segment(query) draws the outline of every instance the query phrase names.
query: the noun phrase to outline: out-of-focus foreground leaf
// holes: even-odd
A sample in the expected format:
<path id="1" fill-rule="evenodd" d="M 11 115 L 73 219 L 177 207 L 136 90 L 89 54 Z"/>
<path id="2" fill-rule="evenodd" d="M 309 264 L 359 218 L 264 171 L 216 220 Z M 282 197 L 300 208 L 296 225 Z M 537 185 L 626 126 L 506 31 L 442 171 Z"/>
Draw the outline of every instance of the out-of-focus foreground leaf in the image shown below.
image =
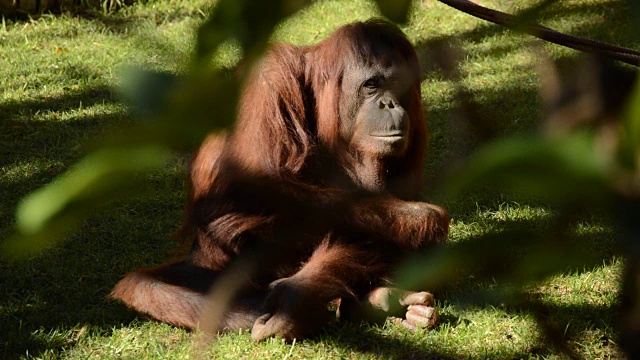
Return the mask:
<path id="1" fill-rule="evenodd" d="M 479 185 L 501 185 L 520 193 L 541 196 L 566 202 L 578 200 L 593 202 L 605 201 L 608 197 L 609 191 L 607 182 L 613 170 L 610 160 L 601 154 L 595 146 L 593 136 L 585 132 L 577 132 L 561 138 L 547 138 L 535 136 L 524 136 L 502 139 L 487 145 L 472 156 L 463 167 L 453 174 L 447 184 L 446 190 L 452 193 L 468 191 Z"/>
<path id="2" fill-rule="evenodd" d="M 117 198 L 139 192 L 140 188 L 136 186 L 136 175 L 163 166 L 172 154 L 168 149 L 161 147 L 137 147 L 133 148 L 103 149 L 89 155 L 78 164 L 54 182 L 30 194 L 18 205 L 16 226 L 21 236 L 16 236 L 3 243 L 4 250 L 11 255 L 16 256 L 28 255 L 54 242 L 57 237 L 67 233 L 68 229 L 76 225 L 94 210 L 101 207 Z"/>
<path id="3" fill-rule="evenodd" d="M 238 42 L 245 55 L 245 60 L 252 61 L 264 51 L 272 32 L 280 21 L 300 10 L 309 4 L 311 0 L 277 0 L 263 1 L 241 0 L 222 0 L 217 3 L 214 13 L 199 29 L 196 48 L 195 62 L 207 62 L 209 58 L 223 42 L 232 39 Z"/>
<path id="4" fill-rule="evenodd" d="M 404 287 L 411 289 L 428 289 L 435 292 L 444 289 L 451 284 L 457 283 L 470 274 L 474 274 L 475 280 L 496 281 L 502 285 L 507 285 L 516 289 L 533 281 L 539 281 L 557 273 L 574 268 L 597 265 L 600 260 L 580 245 L 578 240 L 567 231 L 559 232 L 557 228 L 535 229 L 528 228 L 523 225 L 502 231 L 491 233 L 429 252 L 407 263 L 397 280 Z"/>
<path id="5" fill-rule="evenodd" d="M 411 0 L 376 0 L 381 13 L 388 18 L 393 21 L 399 23 L 405 23 L 408 17 L 408 13 L 412 2 Z"/>
<path id="6" fill-rule="evenodd" d="M 621 143 L 620 146 L 620 155 L 622 164 L 629 169 L 635 169 L 638 167 L 640 159 L 640 82 L 636 82 L 635 90 L 630 100 L 621 131 L 620 138 Z"/>
<path id="7" fill-rule="evenodd" d="M 618 236 L 626 251 L 625 266 L 621 283 L 620 306 L 622 314 L 620 324 L 620 344 L 630 358 L 636 359 L 640 357 L 640 344 L 638 340 L 640 336 L 640 202 L 640 81 L 637 81 L 635 89 L 628 107 L 620 133 L 620 161 L 626 170 L 627 178 L 620 179 L 617 184 L 623 194 L 623 199 L 618 206 L 616 215 L 620 228 Z M 640 8 L 640 1 L 634 1 L 636 8 Z"/>
<path id="8" fill-rule="evenodd" d="M 146 146 L 151 145 L 164 146 L 174 150 L 190 152 L 197 148 L 208 134 L 230 127 L 234 124 L 236 102 L 241 84 L 237 78 L 226 76 L 218 71 L 186 76 L 179 78 L 174 75 L 132 68 L 128 73 L 128 80 L 123 82 L 121 93 L 127 102 L 139 117 L 141 121 L 127 127 L 122 128 L 104 140 L 104 145 L 113 147 L 124 146 Z M 155 87 L 151 94 L 140 94 L 147 92 L 149 87 Z"/>

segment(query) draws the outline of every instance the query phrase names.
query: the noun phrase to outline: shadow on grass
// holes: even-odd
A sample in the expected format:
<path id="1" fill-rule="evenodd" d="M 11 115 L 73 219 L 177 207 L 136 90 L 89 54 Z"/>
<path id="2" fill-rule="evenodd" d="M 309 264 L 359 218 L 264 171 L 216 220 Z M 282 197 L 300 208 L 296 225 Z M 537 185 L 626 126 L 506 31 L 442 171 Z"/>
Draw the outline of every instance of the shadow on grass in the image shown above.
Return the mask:
<path id="1" fill-rule="evenodd" d="M 575 16 L 582 16 L 585 20 L 592 14 L 597 14 L 604 18 L 598 22 L 593 21 L 589 23 L 572 26 L 570 31 L 565 31 L 573 35 L 586 37 L 597 40 L 636 49 L 640 48 L 640 42 L 631 29 L 628 17 L 629 5 L 616 1 L 611 1 L 606 4 L 577 4 L 568 9 L 556 10 L 552 8 L 542 13 L 537 21 L 543 25 L 548 24 L 547 20 L 556 18 L 560 15 L 564 18 Z M 459 32 L 453 35 L 440 38 L 441 41 L 463 41 L 475 45 L 483 43 L 489 38 L 511 33 L 515 31 L 489 22 L 484 23 L 469 30 Z M 488 55 L 494 57 L 501 57 L 512 51 L 528 46 L 526 40 L 508 44 L 496 44 L 485 50 L 472 50 L 475 55 Z M 533 36 L 521 33 L 525 39 L 536 40 Z M 612 31 L 611 22 L 616 24 L 615 31 Z M 417 44 L 418 48 L 422 48 L 421 44 Z"/>
<path id="2" fill-rule="evenodd" d="M 111 111 L 103 113 L 93 112 L 77 115 L 73 118 L 65 113 L 95 106 L 101 104 L 116 104 L 116 97 L 108 86 L 97 86 L 78 91 L 69 91 L 60 96 L 44 97 L 22 101 L 6 101 L 0 104 L 0 142 L 0 166 L 6 170 L 1 178 L 2 184 L 3 208 L 14 208 L 15 200 L 25 195 L 30 191 L 50 181 L 80 156 L 82 147 L 93 140 L 104 126 L 120 121 L 128 116 L 123 112 Z M 33 120 L 51 113 L 55 118 L 50 121 Z M 69 116 L 69 119 L 57 121 L 61 116 Z"/>
<path id="3" fill-rule="evenodd" d="M 555 27 L 549 23 L 549 19 L 566 18 L 577 16 L 587 19 L 595 13 L 603 19 L 599 22 L 591 21 L 589 23 L 572 26 L 570 31 L 565 31 L 573 35 L 587 37 L 592 39 L 632 48 L 640 49 L 640 42 L 631 29 L 628 15 L 630 10 L 630 5 L 619 1 L 611 0 L 606 3 L 590 4 L 591 3 L 574 4 L 569 8 L 564 7 L 560 9 L 553 6 L 542 12 L 536 21 L 541 24 L 553 28 Z M 513 31 L 502 26 L 487 22 L 470 30 L 459 32 L 452 36 L 444 39 L 457 39 L 474 44 L 481 44 L 488 38 L 506 34 Z M 499 45 L 493 46 L 489 49 L 475 52 L 480 55 L 489 55 L 495 57 L 500 57 L 512 51 L 527 45 L 526 41 L 519 44 Z M 534 40 L 533 36 L 524 34 L 524 36 Z M 611 23 L 615 23 L 615 28 L 613 32 Z"/>
<path id="4" fill-rule="evenodd" d="M 404 338 L 385 336 L 377 331 L 369 325 L 345 324 L 336 324 L 321 337 L 321 341 L 343 349 L 355 351 L 366 354 L 370 354 L 378 358 L 391 359 L 458 359 L 468 357 L 468 355 L 461 354 L 457 354 L 453 351 L 449 351 L 440 349 L 436 346 L 426 346 L 415 341 L 415 337 L 411 334 Z"/>
<path id="5" fill-rule="evenodd" d="M 115 113 L 99 113 L 95 112 L 69 119 L 69 121 L 54 121 L 63 116 L 67 117 L 66 112 L 88 108 L 101 104 L 112 104 L 117 101 L 110 88 L 101 86 L 79 91 L 71 91 L 61 96 L 41 98 L 19 102 L 15 101 L 8 101 L 0 105 L 0 118 L 4 119 L 0 127 L 0 167 L 15 163 L 26 163 L 30 161 L 47 159 L 61 161 L 79 157 L 79 149 L 92 140 L 91 135 L 97 136 L 97 132 L 105 125 L 113 123 L 127 116 L 123 112 Z M 32 120 L 37 116 L 47 116 L 48 112 L 56 117 L 50 121 Z"/>
<path id="6" fill-rule="evenodd" d="M 116 97 L 113 93 L 113 88 L 106 86 L 95 86 L 76 91 L 70 90 L 59 96 L 49 97 L 20 101 L 11 100 L 3 102 L 0 106 L 0 117 L 7 120 L 16 120 L 21 114 L 33 114 L 39 112 L 50 111 L 63 112 L 78 109 L 80 105 L 86 107 L 98 104 L 107 103 L 112 103 L 116 101 Z"/>
<path id="7" fill-rule="evenodd" d="M 9 262 L 0 255 L 0 320 L 0 358 L 15 358 L 26 354 L 35 355 L 48 351 L 55 353 L 74 344 L 64 332 L 86 326 L 90 332 L 104 333 L 134 318 L 134 313 L 104 298 L 119 278 L 133 267 L 160 263 L 167 255 L 167 250 L 173 246 L 165 238 L 178 226 L 183 205 L 184 173 L 170 170 L 157 175 L 146 184 L 155 187 L 150 196 L 119 203 L 109 208 L 108 212 L 98 213 L 68 240 L 36 257 L 22 262 Z M 77 111 L 103 104 L 113 104 L 118 102 L 109 87 L 97 86 L 78 91 L 69 91 L 62 96 L 38 98 L 33 100 L 4 102 L 0 106 L 0 166 L 3 170 L 0 180 L 0 238 L 9 237 L 13 232 L 14 212 L 19 200 L 30 192 L 51 181 L 69 167 L 82 155 L 84 146 L 91 145 L 105 128 L 130 119 L 125 111 L 113 107 L 106 111 Z M 39 121 L 32 118 L 49 112 L 56 117 L 65 114 L 65 121 Z"/>
<path id="8" fill-rule="evenodd" d="M 179 6 L 179 4 L 174 4 L 176 8 L 162 7 L 156 7 L 151 11 L 145 12 L 141 14 L 135 14 L 132 16 L 124 16 L 118 12 L 110 14 L 106 14 L 100 11 L 80 11 L 76 15 L 85 19 L 97 22 L 113 33 L 126 36 L 131 32 L 131 29 L 136 27 L 142 22 L 151 22 L 158 24 L 172 22 L 183 19 L 204 19 L 206 15 L 205 9 L 198 8 L 186 9 Z"/>
<path id="9" fill-rule="evenodd" d="M 561 340 L 578 343 L 583 342 L 585 337 L 596 337 L 602 347 L 616 347 L 617 340 L 615 334 L 619 320 L 619 314 L 616 307 L 593 304 L 565 304 L 561 305 L 547 305 L 540 315 L 549 321 L 551 326 L 563 335 Z"/>
<path id="10" fill-rule="evenodd" d="M 480 354 L 486 358 L 528 358 L 533 355 L 544 356 L 559 356 L 563 351 L 540 339 L 536 340 L 530 348 L 525 345 L 511 344 L 513 335 L 507 332 L 503 334 L 504 344 L 487 344 L 487 348 L 474 347 L 475 352 L 469 348 L 475 346 L 466 344 L 464 339 L 450 341 L 439 343 L 436 336 L 431 337 L 429 333 L 408 333 L 404 336 L 397 334 L 393 336 L 384 335 L 374 327 L 368 325 L 346 324 L 338 323 L 327 330 L 323 336 L 317 341 L 343 349 L 347 351 L 351 350 L 366 354 L 370 354 L 377 358 L 392 359 L 459 359 L 472 357 L 476 358 Z M 585 337 L 591 336 L 596 333 L 603 347 L 615 347 L 614 340 L 610 338 L 611 329 L 615 320 L 615 313 L 612 308 L 592 305 L 549 306 L 549 311 L 546 315 L 554 317 L 554 326 L 560 329 L 567 329 L 561 341 L 580 342 Z M 453 329 L 460 324 L 468 325 L 468 321 L 460 321 L 454 315 L 449 318 L 444 318 L 436 329 L 430 331 L 436 334 L 443 325 Z M 501 334 L 493 334 L 492 337 L 498 338 Z M 517 315 L 525 313 L 518 310 Z"/>
<path id="11" fill-rule="evenodd" d="M 117 101 L 110 88 L 105 86 L 97 86 L 78 91 L 70 91 L 61 96 L 45 97 L 23 101 L 6 101 L 0 105 L 0 118 L 4 120 L 0 124 L 0 166 L 5 170 L 0 179 L 0 195 L 3 200 L 0 210 L 0 218 L 8 220 L 0 224 L 0 234 L 6 233 L 9 225 L 12 221 L 14 209 L 19 199 L 39 187 L 51 181 L 81 156 L 85 145 L 94 140 L 104 126 L 120 121 L 127 116 L 121 112 L 91 113 L 74 117 L 62 114 L 101 104 L 112 104 Z M 50 113 L 57 118 L 61 116 L 69 116 L 68 120 L 60 121 L 50 120 L 34 120 L 35 117 L 45 117 Z"/>
<path id="12" fill-rule="evenodd" d="M 95 214 L 90 221 L 85 222 L 80 230 L 57 246 L 27 261 L 12 263 L 0 258 L 0 283 L 4 284 L 0 291 L 0 331 L 3 335 L 4 343 L 0 344 L 0 356 L 9 358 L 22 355 L 27 351 L 32 355 L 49 351 L 55 352 L 73 345 L 72 337 L 54 335 L 86 327 L 92 333 L 104 334 L 115 328 L 125 325 L 135 318 L 136 314 L 117 303 L 107 300 L 106 296 L 121 276 L 136 267 L 156 265 L 166 259 L 169 250 L 175 247 L 166 235 L 176 230 L 182 210 L 182 193 L 171 184 L 181 182 L 182 176 L 177 179 L 168 180 L 150 196 L 117 204 Z M 8 235 L 13 231 L 8 226 L 0 234 Z"/>
<path id="13" fill-rule="evenodd" d="M 617 308 L 613 305 L 586 302 L 574 303 L 551 303 L 542 301 L 539 306 L 526 305 L 518 303 L 504 303 L 504 299 L 493 297 L 486 291 L 496 285 L 489 280 L 479 277 L 469 277 L 452 284 L 435 295 L 440 301 L 444 301 L 445 311 L 441 313 L 439 325 L 429 333 L 423 335 L 410 333 L 389 336 L 382 334 L 374 327 L 367 325 L 341 324 L 331 327 L 320 340 L 341 348 L 373 355 L 380 358 L 401 359 L 455 359 L 466 358 L 480 354 L 487 358 L 525 358 L 535 355 L 546 357 L 564 355 L 580 350 L 582 343 L 599 344 L 592 351 L 606 353 L 617 353 L 616 330 L 618 319 Z M 465 344 L 465 338 L 448 341 L 439 340 L 439 331 L 450 331 L 454 333 L 457 326 L 465 328 L 475 325 L 467 319 L 460 318 L 458 312 L 465 309 L 484 308 L 489 306 L 503 312 L 507 318 L 531 317 L 538 325 L 538 329 L 546 329 L 545 335 L 536 339 L 529 339 L 524 343 L 513 342 L 513 335 L 510 331 L 511 327 L 498 326 L 490 336 L 497 339 L 503 336 L 504 344 L 477 344 L 473 345 Z M 574 274 L 587 273 L 598 267 L 611 264 L 620 253 L 614 245 L 609 233 L 605 232 L 594 232 L 587 236 L 578 236 L 576 242 L 586 247 L 600 260 L 591 265 L 565 269 Z M 518 226 L 543 228 L 548 225 L 545 219 L 512 222 L 506 225 L 501 222 L 500 227 Z M 449 305 L 459 309 L 452 313 L 446 309 Z M 523 255 L 514 253 L 510 262 Z M 499 274 L 509 269 L 496 269 Z M 525 293 L 526 297 L 538 295 Z M 502 335 L 498 331 L 506 331 Z"/>

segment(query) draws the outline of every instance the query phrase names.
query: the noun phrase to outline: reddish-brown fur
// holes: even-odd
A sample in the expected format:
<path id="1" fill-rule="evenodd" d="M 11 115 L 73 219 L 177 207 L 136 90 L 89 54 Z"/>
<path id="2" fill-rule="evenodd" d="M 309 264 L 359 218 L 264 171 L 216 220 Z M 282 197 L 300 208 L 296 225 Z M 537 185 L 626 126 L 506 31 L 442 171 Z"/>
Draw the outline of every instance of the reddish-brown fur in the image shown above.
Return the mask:
<path id="1" fill-rule="evenodd" d="M 420 191 L 427 135 L 420 99 L 419 67 L 413 47 L 396 28 L 379 20 L 343 26 L 324 42 L 304 48 L 281 44 L 273 46 L 252 74 L 241 98 L 236 127 L 232 133 L 212 135 L 203 144 L 191 164 L 189 196 L 185 216 L 184 234 L 193 239 L 193 247 L 188 258 L 158 268 L 142 270 L 129 274 L 116 286 L 111 295 L 133 308 L 158 320 L 188 328 L 196 328 L 205 300 L 205 294 L 221 272 L 237 257 L 257 249 L 268 257 L 259 262 L 264 265 L 236 297 L 220 329 L 253 328 L 254 338 L 276 335 L 292 338 L 310 335 L 327 319 L 321 314 L 329 301 L 338 298 L 361 299 L 388 277 L 390 268 L 403 254 L 443 241 L 447 237 L 449 217 L 441 207 L 414 201 Z M 372 157 L 377 166 L 367 173 L 366 161 L 372 155 L 355 151 L 340 133 L 340 123 L 354 120 L 341 118 L 341 107 L 347 97 L 356 95 L 342 93 L 341 82 L 351 67 L 364 62 L 378 64 L 398 60 L 411 69 L 409 119 L 410 136 L 407 152 L 390 160 Z M 394 47 L 392 53 L 385 49 L 380 42 Z"/>

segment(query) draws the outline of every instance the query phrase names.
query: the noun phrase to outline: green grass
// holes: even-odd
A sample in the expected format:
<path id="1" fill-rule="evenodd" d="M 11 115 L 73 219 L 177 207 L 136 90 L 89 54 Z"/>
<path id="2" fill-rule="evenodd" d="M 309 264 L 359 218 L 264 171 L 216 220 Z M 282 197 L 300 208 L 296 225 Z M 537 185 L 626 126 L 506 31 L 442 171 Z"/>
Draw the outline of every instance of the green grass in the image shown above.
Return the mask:
<path id="1" fill-rule="evenodd" d="M 192 49 L 194 28 L 203 17 L 204 1 L 157 0 L 123 9 L 119 13 L 46 16 L 33 20 L 3 21 L 0 28 L 0 238 L 11 235 L 15 207 L 21 197 L 56 178 L 91 148 L 106 130 L 134 121 L 114 91 L 123 67 L 133 65 L 179 73 L 184 71 Z M 185 159 L 177 155 L 173 164 L 146 177 L 147 196 L 119 202 L 94 217 L 63 244 L 19 264 L 0 259 L 0 357 L 73 358 L 184 358 L 198 355 L 197 337 L 177 328 L 145 320 L 120 305 L 104 298 L 121 276 L 134 268 L 156 265 L 173 256 L 177 244 L 167 239 L 180 223 L 184 193 Z M 212 358 L 529 358 L 564 358 L 558 350 L 546 345 L 531 313 L 502 305 L 467 305 L 468 294 L 455 287 L 438 297 L 443 323 L 433 331 L 412 333 L 391 325 L 379 326 L 333 324 L 319 338 L 288 344 L 277 339 L 255 344 L 246 333 L 228 334 L 215 339 L 207 350 Z M 535 65 L 538 55 L 527 45 L 531 39 L 475 19 L 433 1 L 419 1 L 414 6 L 410 24 L 403 28 L 420 51 L 428 54 L 434 39 L 451 39 L 465 51 L 461 65 L 462 85 L 473 94 L 481 112 L 490 114 L 500 135 L 535 131 L 541 114 Z M 606 261 L 594 268 L 573 269 L 530 288 L 530 294 L 542 300 L 549 318 L 561 329 L 568 346 L 587 358 L 620 358 L 615 341 L 617 283 L 622 264 L 612 239 L 612 229 L 596 215 L 576 222 L 575 231 L 582 242 Z M 515 222 L 542 227 L 548 223 L 551 210 L 543 201 L 522 200 L 492 189 L 444 203 L 452 214 L 451 241 L 456 242 L 496 230 Z M 430 154 L 427 163 L 428 180 L 451 167 L 455 160 L 476 148 L 478 139 L 471 133 L 462 131 L 455 119 L 454 86 L 438 71 L 427 71 L 422 96 L 431 132 Z M 562 1 L 544 13 L 543 22 L 559 30 L 637 48 L 626 20 L 627 6 L 614 0 Z M 342 23 L 377 15 L 375 6 L 363 0 L 321 1 L 281 25 L 274 37 L 279 41 L 308 44 L 321 40 Z M 512 12 L 535 3 L 492 0 L 481 3 Z M 231 43 L 219 55 L 215 63 L 230 67 L 240 55 Z M 546 44 L 545 49 L 558 59 L 575 57 L 577 52 Z M 490 289 L 494 284 L 467 279 L 477 290 Z M 427 188 L 426 197 L 439 197 Z"/>

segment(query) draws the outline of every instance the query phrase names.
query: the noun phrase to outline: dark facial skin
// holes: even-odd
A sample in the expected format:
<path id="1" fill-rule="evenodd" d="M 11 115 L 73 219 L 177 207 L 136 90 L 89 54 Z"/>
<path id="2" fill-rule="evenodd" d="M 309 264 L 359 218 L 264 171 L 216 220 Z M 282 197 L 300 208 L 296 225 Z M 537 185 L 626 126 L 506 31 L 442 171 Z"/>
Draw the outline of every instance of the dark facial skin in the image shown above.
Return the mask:
<path id="1" fill-rule="evenodd" d="M 373 158 L 384 159 L 402 156 L 406 152 L 409 141 L 409 118 L 406 110 L 410 105 L 409 89 L 412 83 L 408 69 L 400 63 L 390 63 L 385 66 L 379 65 L 372 67 L 354 67 L 347 70 L 342 85 L 343 94 L 352 94 L 356 96 L 344 96 L 341 106 L 341 134 L 351 148 Z"/>
<path id="2" fill-rule="evenodd" d="M 387 163 L 406 154 L 409 144 L 411 128 L 407 111 L 410 107 L 410 94 L 411 86 L 416 80 L 412 79 L 410 70 L 401 62 L 379 62 L 372 66 L 353 66 L 346 69 L 342 84 L 342 94 L 340 108 L 340 127 L 341 137 L 352 151 L 351 167 L 347 169 L 349 175 L 354 182 L 364 189 L 374 192 L 385 192 L 388 186 L 386 169 L 390 168 Z"/>

